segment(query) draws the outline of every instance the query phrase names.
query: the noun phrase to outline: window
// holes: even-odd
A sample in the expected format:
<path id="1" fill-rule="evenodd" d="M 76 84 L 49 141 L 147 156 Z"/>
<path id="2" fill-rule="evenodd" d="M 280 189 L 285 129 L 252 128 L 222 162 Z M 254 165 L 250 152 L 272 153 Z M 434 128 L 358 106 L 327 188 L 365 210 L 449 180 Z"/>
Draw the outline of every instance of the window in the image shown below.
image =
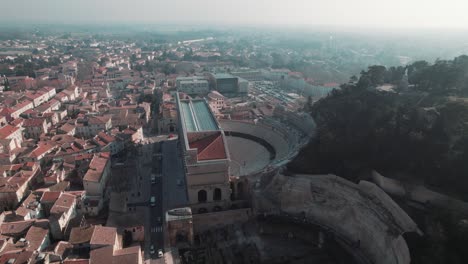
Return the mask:
<path id="1" fill-rule="evenodd" d="M 207 200 L 207 192 L 204 190 L 200 190 L 198 193 L 198 202 L 206 202 Z"/>
<path id="2" fill-rule="evenodd" d="M 221 189 L 217 188 L 216 188 L 213 193 L 213 200 L 218 201 L 222 199 L 222 194 Z"/>

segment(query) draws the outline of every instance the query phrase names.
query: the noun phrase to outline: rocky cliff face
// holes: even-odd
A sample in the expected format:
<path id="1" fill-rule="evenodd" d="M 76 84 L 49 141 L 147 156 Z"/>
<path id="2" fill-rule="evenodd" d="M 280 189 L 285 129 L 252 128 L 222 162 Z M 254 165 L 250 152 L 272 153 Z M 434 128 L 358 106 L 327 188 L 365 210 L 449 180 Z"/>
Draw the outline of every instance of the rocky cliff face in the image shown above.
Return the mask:
<path id="1" fill-rule="evenodd" d="M 410 263 L 411 259 L 409 251 L 405 241 L 401 235 L 406 232 L 420 232 L 417 226 L 412 220 L 392 199 L 373 183 L 361 181 L 358 185 L 333 175 L 296 175 L 288 177 L 282 175 L 278 175 L 264 183 L 255 191 L 254 198 L 255 209 L 260 213 L 273 214 L 287 214 L 293 217 L 302 217 L 318 224 L 331 233 L 346 246 L 350 247 L 357 258 L 373 263 L 391 264 L 398 263 Z"/>

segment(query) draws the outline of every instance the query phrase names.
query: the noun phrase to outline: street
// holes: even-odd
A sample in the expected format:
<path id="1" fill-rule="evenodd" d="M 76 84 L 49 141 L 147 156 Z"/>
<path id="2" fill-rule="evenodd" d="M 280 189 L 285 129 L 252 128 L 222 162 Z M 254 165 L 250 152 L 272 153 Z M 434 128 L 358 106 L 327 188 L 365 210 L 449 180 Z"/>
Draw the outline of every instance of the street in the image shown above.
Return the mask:
<path id="1" fill-rule="evenodd" d="M 148 144 L 152 149 L 151 153 L 147 153 L 151 157 L 147 157 L 151 162 L 151 173 L 145 176 L 147 180 L 144 186 L 150 189 L 147 206 L 149 211 L 147 219 L 148 225 L 145 234 L 148 238 L 146 247 L 147 251 L 145 255 L 152 260 L 151 263 L 164 263 L 164 259 L 158 259 L 158 253 L 161 249 L 164 253 L 164 221 L 163 198 L 163 183 L 161 175 L 161 161 L 162 157 L 160 153 L 160 143 L 155 143 L 151 144 Z"/>
<path id="2" fill-rule="evenodd" d="M 135 154 L 129 154 L 130 163 L 134 164 L 135 174 L 134 181 L 131 185 L 131 191 L 132 195 L 128 197 L 127 206 L 134 209 L 136 213 L 140 212 L 144 215 L 145 235 L 144 255 L 145 263 L 170 263 L 171 258 L 159 257 L 158 251 L 166 252 L 169 248 L 165 234 L 165 212 L 170 209 L 187 206 L 188 202 L 186 186 L 185 171 L 182 153 L 179 145 L 177 137 L 159 136 L 149 136 L 138 146 Z"/>
<path id="3" fill-rule="evenodd" d="M 188 197 L 187 193 L 184 162 L 182 152 L 179 146 L 179 140 L 170 140 L 168 141 L 161 142 L 162 160 L 163 191 L 164 199 L 164 211 L 176 208 L 188 206 Z"/>

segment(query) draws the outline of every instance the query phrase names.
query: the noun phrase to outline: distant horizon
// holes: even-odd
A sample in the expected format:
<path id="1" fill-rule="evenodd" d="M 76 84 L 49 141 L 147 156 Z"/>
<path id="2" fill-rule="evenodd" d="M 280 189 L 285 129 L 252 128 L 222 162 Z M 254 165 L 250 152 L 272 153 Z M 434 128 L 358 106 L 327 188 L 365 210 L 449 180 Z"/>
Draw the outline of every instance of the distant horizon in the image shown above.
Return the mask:
<path id="1" fill-rule="evenodd" d="M 0 22 L 5 23 L 53 24 L 57 23 L 82 25 L 107 24 L 182 25 L 244 27 L 309 27 L 346 28 L 394 30 L 410 29 L 461 30 L 468 30 L 468 17 L 465 13 L 468 8 L 468 2 L 461 0 L 446 0 L 442 2 L 435 0 L 395 0 L 391 2 L 379 0 L 330 0 L 326 2 L 309 0 L 290 0 L 286 2 L 277 0 L 239 0 L 235 1 L 223 0 L 174 0 L 170 1 L 152 0 L 83 0 L 77 1 L 33 0 L 18 0 L 2 2 L 2 14 Z M 21 13 L 16 12 L 21 9 Z"/>
<path id="2" fill-rule="evenodd" d="M 73 21 L 66 23 L 59 21 L 47 20 L 49 21 L 29 20 L 6 20 L 0 17 L 0 28 L 36 27 L 47 26 L 57 26 L 57 28 L 70 27 L 91 26 L 91 28 L 122 26 L 137 26 L 160 27 L 175 27 L 192 28 L 192 30 L 218 30 L 222 28 L 229 29 L 255 29 L 294 30 L 303 31 L 301 30 L 325 31 L 349 32 L 374 33 L 416 33 L 413 31 L 424 31 L 422 33 L 430 32 L 437 33 L 445 32 L 446 33 L 468 33 L 468 27 L 464 28 L 458 27 L 397 27 L 369 25 L 349 25 L 317 24 L 255 24 L 233 23 L 214 24 L 209 22 L 188 22 L 166 21 L 162 22 L 142 21 L 114 21 L 110 20 L 106 21 Z M 165 31 L 171 31 L 166 28 Z M 360 30 L 369 30 L 366 32 Z"/>

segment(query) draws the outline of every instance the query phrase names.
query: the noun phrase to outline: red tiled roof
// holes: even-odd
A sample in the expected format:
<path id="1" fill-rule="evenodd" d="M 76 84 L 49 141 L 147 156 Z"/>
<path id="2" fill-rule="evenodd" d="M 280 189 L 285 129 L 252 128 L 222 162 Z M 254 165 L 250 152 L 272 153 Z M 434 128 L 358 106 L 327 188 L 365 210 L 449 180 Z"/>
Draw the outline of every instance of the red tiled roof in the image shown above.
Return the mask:
<path id="1" fill-rule="evenodd" d="M 53 215 L 60 215 L 67 211 L 72 207 L 75 202 L 76 197 L 73 195 L 62 193 L 57 201 L 56 201 L 51 209 L 50 214 Z"/>
<path id="2" fill-rule="evenodd" d="M 45 191 L 47 192 L 44 192 L 41 199 L 40 198 L 41 203 L 44 202 L 55 202 L 60 196 L 61 192 Z"/>
<path id="3" fill-rule="evenodd" d="M 33 251 L 27 251 L 19 250 L 21 251 L 17 251 L 9 253 L 4 254 L 0 256 L 0 263 L 9 263 L 7 262 L 11 259 L 15 259 L 15 264 L 18 263 L 29 263 L 29 261 L 33 254 Z"/>
<path id="4" fill-rule="evenodd" d="M 85 182 L 86 181 L 99 182 L 103 174 L 104 170 L 106 166 L 109 161 L 109 157 L 105 155 L 104 156 L 102 152 L 99 156 L 97 155 L 94 156 L 89 166 L 89 168 L 84 177 Z"/>
<path id="5" fill-rule="evenodd" d="M 44 124 L 45 119 L 39 118 L 32 118 L 30 119 L 25 119 L 23 125 L 25 127 L 38 127 Z"/>
<path id="6" fill-rule="evenodd" d="M 17 173 L 14 176 L 10 177 L 0 177 L 0 192 L 5 193 L 9 193 L 16 192 L 19 188 L 25 184 L 31 179 L 33 175 L 29 172 L 26 172 L 22 171 Z"/>
<path id="7" fill-rule="evenodd" d="M 1 113 L 4 114 L 8 115 L 13 113 L 16 111 L 10 108 L 5 107 L 5 108 L 2 109 Z"/>
<path id="8" fill-rule="evenodd" d="M 90 253 L 90 262 L 93 263 L 112 263 L 113 253 L 113 246 L 107 246 L 92 250 Z"/>
<path id="9" fill-rule="evenodd" d="M 34 221 L 35 220 L 29 220 L 25 221 L 20 221 L 7 223 L 3 223 L 0 227 L 1 233 L 2 235 L 19 234 L 24 233 L 33 225 Z"/>
<path id="10" fill-rule="evenodd" d="M 96 226 L 88 226 L 86 227 L 76 227 L 72 228 L 69 239 L 70 244 L 76 244 L 89 243 L 91 240 L 95 227 Z"/>
<path id="11" fill-rule="evenodd" d="M 98 137 L 104 141 L 104 142 L 109 143 L 115 141 L 115 137 L 114 137 L 103 132 L 99 132 L 98 135 Z"/>
<path id="12" fill-rule="evenodd" d="M 33 250 L 37 250 L 43 242 L 44 240 L 47 236 L 49 232 L 49 230 L 44 228 L 32 226 L 29 230 L 25 238 L 29 243 L 29 247 Z"/>
<path id="13" fill-rule="evenodd" d="M 114 253 L 113 260 L 112 264 L 136 264 L 140 263 L 141 254 L 139 246 L 135 246 L 133 247 L 127 248 L 119 250 L 116 250 Z"/>
<path id="14" fill-rule="evenodd" d="M 39 143 L 35 149 L 30 153 L 30 157 L 36 158 L 50 151 L 55 148 L 56 148 L 56 145 L 48 142 L 44 142 L 46 143 Z"/>
<path id="15" fill-rule="evenodd" d="M 227 158 L 223 138 L 221 133 L 215 133 L 217 134 L 210 135 L 200 139 L 193 141 L 189 143 L 190 148 L 198 148 L 198 160 L 208 160 L 223 159 Z"/>
<path id="16" fill-rule="evenodd" d="M 73 247 L 74 246 L 70 243 L 66 241 L 59 241 L 54 250 L 55 254 L 56 254 L 62 257 L 63 258 L 67 249 L 69 249 Z"/>
<path id="17" fill-rule="evenodd" d="M 117 234 L 117 230 L 113 227 L 95 226 L 95 227 L 91 240 L 90 244 L 97 245 L 114 245 Z"/>
<path id="18" fill-rule="evenodd" d="M 23 118 L 18 118 L 10 122 L 11 125 L 17 127 L 20 125 L 23 125 L 21 124 L 25 121 L 24 120 Z"/>
<path id="19" fill-rule="evenodd" d="M 9 125 L 7 125 L 2 128 L 0 128 L 0 139 L 4 139 L 9 136 L 13 133 L 17 131 L 20 128 Z"/>

